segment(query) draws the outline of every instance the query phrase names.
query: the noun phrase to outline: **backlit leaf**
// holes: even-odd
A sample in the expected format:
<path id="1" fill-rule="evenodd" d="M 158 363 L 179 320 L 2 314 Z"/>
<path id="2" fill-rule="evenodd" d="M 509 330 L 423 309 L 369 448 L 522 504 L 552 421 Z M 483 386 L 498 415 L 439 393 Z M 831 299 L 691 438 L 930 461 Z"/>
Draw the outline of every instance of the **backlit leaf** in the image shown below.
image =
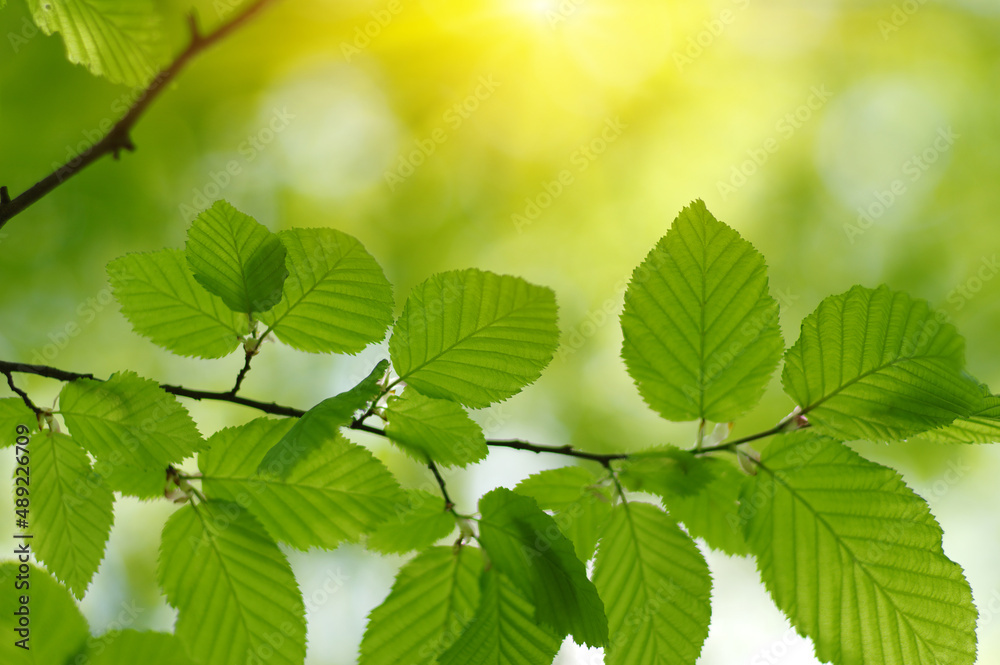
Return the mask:
<path id="1" fill-rule="evenodd" d="M 787 351 L 782 379 L 785 390 L 793 398 L 818 432 L 840 438 L 890 441 L 945 425 L 958 417 L 967 416 L 980 402 L 980 388 L 964 373 L 964 341 L 951 324 L 941 321 L 925 302 L 883 286 L 873 289 L 856 286 L 844 293 L 826 298 L 802 323 L 800 339 Z"/>
<path id="2" fill-rule="evenodd" d="M 184 251 L 168 249 L 157 252 L 125 255 L 110 262 L 108 268 L 110 282 L 123 314 L 132 325 L 134 330 L 158 345 L 180 355 L 207 358 L 220 358 L 229 354 L 239 346 L 241 337 L 249 333 L 249 323 L 246 317 L 230 310 L 220 298 L 206 291 L 195 279 L 188 268 Z"/>
<path id="3" fill-rule="evenodd" d="M 226 201 L 220 199 L 195 219 L 188 231 L 185 255 L 194 277 L 207 291 L 219 296 L 231 310 L 249 315 L 268 310 L 280 300 L 282 287 L 288 273 L 285 266 L 286 251 L 278 237 L 251 217 L 237 210 Z"/>
<path id="4" fill-rule="evenodd" d="M 557 312 L 554 293 L 549 289 L 533 285 L 520 278 L 471 269 L 436 274 L 412 290 L 394 327 L 389 347 L 393 365 L 397 373 L 406 383 L 427 396 L 453 400 L 470 407 L 481 408 L 510 397 L 538 378 L 543 368 L 549 363 L 558 344 Z"/>
<path id="5" fill-rule="evenodd" d="M 258 521 L 235 503 L 210 501 L 183 507 L 170 517 L 163 529 L 157 578 L 170 604 L 179 610 L 174 632 L 190 654 L 195 654 L 202 665 L 245 665 L 253 660 L 270 665 L 300 665 L 304 662 L 306 628 L 302 596 L 288 561 Z"/>
<path id="6" fill-rule="evenodd" d="M 680 212 L 670 229 L 634 272 L 627 289 L 621 322 L 623 334 L 622 357 L 644 400 L 665 418 L 678 421 L 701 419 L 727 423 L 757 404 L 783 352 L 783 343 L 778 324 L 778 305 L 769 292 L 766 265 L 760 253 L 733 229 L 714 218 L 699 199 Z"/>
<path id="7" fill-rule="evenodd" d="M 942 552 L 942 532 L 924 501 L 906 486 L 895 471 L 866 460 L 844 445 L 807 430 L 778 436 L 763 452 L 760 469 L 743 493 L 741 513 L 750 550 L 756 555 L 761 577 L 774 600 L 801 633 L 813 639 L 818 659 L 840 665 L 970 665 L 976 661 L 976 609 L 962 569 Z"/>

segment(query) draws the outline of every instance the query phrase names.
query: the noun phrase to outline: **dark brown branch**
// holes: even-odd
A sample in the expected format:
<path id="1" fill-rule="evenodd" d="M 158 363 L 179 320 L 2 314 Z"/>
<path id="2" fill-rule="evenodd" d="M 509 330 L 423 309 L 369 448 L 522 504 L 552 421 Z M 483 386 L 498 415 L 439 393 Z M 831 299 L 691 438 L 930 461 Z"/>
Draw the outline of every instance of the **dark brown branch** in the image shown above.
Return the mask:
<path id="1" fill-rule="evenodd" d="M 291 407 L 249 399 L 225 392 L 193 390 L 184 387 L 165 384 L 160 384 L 161 388 L 171 394 L 197 400 L 207 400 L 222 401 L 240 405 L 255 409 L 268 414 L 295 417 L 301 417 L 305 411 Z M 67 382 L 82 379 L 101 380 L 90 374 L 70 372 L 47 366 L 16 363 L 5 361 L 0 361 L 0 373 L 26 373 Z"/>
<path id="2" fill-rule="evenodd" d="M 487 440 L 488 446 L 502 447 L 539 453 L 548 453 L 574 457 L 598 462 L 609 469 L 612 461 L 627 458 L 629 454 L 619 453 L 606 454 L 592 453 L 578 450 L 569 445 L 555 447 L 539 445 L 516 439 L 510 440 Z"/>
<path id="3" fill-rule="evenodd" d="M 809 422 L 804 422 L 801 418 L 801 413 L 795 412 L 770 429 L 727 442 L 693 451 L 695 455 L 721 451 L 733 451 L 739 445 L 771 436 L 782 432 L 789 429 L 803 429 L 809 427 Z"/>
<path id="4" fill-rule="evenodd" d="M 180 73 L 189 61 L 246 23 L 264 8 L 272 0 L 255 0 L 248 5 L 245 10 L 207 35 L 200 33 L 193 15 L 189 15 L 190 41 L 187 47 L 165 68 L 156 75 L 125 114 L 109 131 L 104 137 L 11 200 L 4 187 L 0 192 L 0 229 L 9 220 L 39 200 L 68 179 L 102 157 L 109 154 L 117 160 L 122 150 L 134 151 L 135 147 L 130 136 L 134 126 L 152 103 Z"/>
<path id="5" fill-rule="evenodd" d="M 247 351 L 245 357 L 245 363 L 238 375 L 235 382 L 234 387 L 230 390 L 228 394 L 234 396 L 236 395 L 240 388 L 242 383 L 250 368 L 252 358 L 257 354 L 255 352 Z"/>
<path id="6" fill-rule="evenodd" d="M 34 414 L 40 420 L 42 416 L 42 411 L 33 403 L 25 392 L 17 387 L 13 380 L 12 371 L 6 370 L 2 372 L 7 378 L 8 385 L 12 391 L 20 397 L 25 404 Z"/>
<path id="7" fill-rule="evenodd" d="M 437 481 L 445 503 L 445 511 L 453 511 L 454 507 L 454 504 L 449 495 L 446 486 L 445 481 L 434 462 L 428 459 L 428 466 Z"/>
<path id="8" fill-rule="evenodd" d="M 210 400 L 227 402 L 252 408 L 267 414 L 292 417 L 300 417 L 306 412 L 296 408 L 244 398 L 229 392 L 202 391 L 160 383 L 161 388 L 171 394 L 197 400 Z M 487 446 L 501 447 L 538 453 L 549 453 L 595 461 L 610 469 L 612 461 L 629 458 L 629 454 L 623 453 L 600 454 L 578 450 L 569 445 L 557 446 L 544 446 L 517 439 L 503 440 L 486 440 Z M 809 426 L 797 411 L 768 430 L 691 452 L 697 455 L 721 451 L 731 451 L 741 444 L 767 437 L 789 429 L 801 429 Z M 10 373 L 26 373 L 64 381 L 71 381 L 82 378 L 95 379 L 94 375 L 69 372 L 48 366 L 14 363 L 0 360 L 0 373 L 7 375 L 11 383 Z M 348 425 L 352 429 L 386 437 L 385 430 L 365 424 L 358 419 Z"/>

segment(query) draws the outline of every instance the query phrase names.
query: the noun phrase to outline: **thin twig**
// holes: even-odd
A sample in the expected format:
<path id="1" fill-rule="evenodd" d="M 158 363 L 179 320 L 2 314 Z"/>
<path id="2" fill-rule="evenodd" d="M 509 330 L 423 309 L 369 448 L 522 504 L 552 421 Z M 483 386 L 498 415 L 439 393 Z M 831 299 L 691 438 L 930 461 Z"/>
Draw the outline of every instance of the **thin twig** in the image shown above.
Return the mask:
<path id="1" fill-rule="evenodd" d="M 228 402 L 252 408 L 268 414 L 295 417 L 299 417 L 305 414 L 304 410 L 272 403 L 267 403 L 242 397 L 225 392 L 195 390 L 183 387 L 166 384 L 160 384 L 161 388 L 171 394 L 197 400 L 211 400 Z M 66 382 L 82 379 L 100 380 L 92 374 L 70 372 L 47 366 L 0 361 L 0 373 L 6 374 L 11 372 L 31 374 Z"/>
<path id="2" fill-rule="evenodd" d="M 444 478 L 441 475 L 435 464 L 432 460 L 428 459 L 428 466 L 435 478 L 440 488 L 445 504 L 445 511 L 454 512 L 454 504 L 449 496 Z"/>
<path id="3" fill-rule="evenodd" d="M 694 451 L 694 454 L 703 454 L 713 452 L 731 450 L 742 444 L 771 436 L 785 431 L 802 414 L 795 412 L 784 419 L 770 429 L 751 435 Z M 803 429 L 810 426 L 807 423 L 797 425 L 796 429 Z"/>
<path id="4" fill-rule="evenodd" d="M 495 447 L 502 447 L 539 453 L 548 453 L 568 456 L 595 461 L 610 469 L 611 462 L 620 459 L 626 459 L 629 455 L 622 453 L 601 454 L 587 452 L 578 450 L 569 445 L 555 447 L 539 445 L 517 439 L 509 440 L 487 440 L 487 445 Z"/>
<path id="5" fill-rule="evenodd" d="M 250 368 L 252 358 L 256 355 L 256 352 L 252 352 L 248 350 L 245 356 L 245 363 L 237 377 L 233 387 L 228 394 L 234 397 L 240 388 L 242 383 Z"/>
<path id="6" fill-rule="evenodd" d="M 154 77 L 121 119 L 112 127 L 104 137 L 11 200 L 4 189 L 0 193 L 0 229 L 9 220 L 42 198 L 65 181 L 105 155 L 111 155 L 117 160 L 122 151 L 134 151 L 135 147 L 131 139 L 131 130 L 152 103 L 168 86 L 192 59 L 246 23 L 264 8 L 272 0 L 254 0 L 242 12 L 207 35 L 200 34 L 192 14 L 188 19 L 191 34 L 188 46 L 165 68 Z"/>
<path id="7" fill-rule="evenodd" d="M 249 399 L 227 392 L 204 391 L 166 384 L 160 384 L 161 388 L 170 394 L 197 400 L 212 400 L 232 403 L 252 408 L 267 414 L 300 418 L 306 411 L 292 407 Z M 488 446 L 560 455 L 595 461 L 610 469 L 612 461 L 630 458 L 630 454 L 624 453 L 599 454 L 578 450 L 569 445 L 557 446 L 545 446 L 517 439 L 501 440 L 491 439 L 486 441 Z M 32 374 L 67 382 L 79 379 L 97 379 L 91 374 L 74 373 L 47 366 L 15 363 L 0 360 L 0 373 L 10 376 L 11 372 Z M 795 412 L 768 430 L 727 442 L 693 451 L 694 455 L 734 449 L 741 444 L 767 437 L 782 432 L 795 422 L 798 429 L 809 427 L 808 423 L 796 422 L 801 414 Z M 388 438 L 385 430 L 365 424 L 358 419 L 347 426 L 352 429 Z"/>
<path id="8" fill-rule="evenodd" d="M 12 371 L 10 370 L 3 370 L 3 374 L 7 377 L 7 382 L 11 390 L 19 396 L 25 404 L 34 414 L 39 421 L 41 421 L 43 411 L 32 402 L 27 394 L 16 386 L 13 380 Z"/>

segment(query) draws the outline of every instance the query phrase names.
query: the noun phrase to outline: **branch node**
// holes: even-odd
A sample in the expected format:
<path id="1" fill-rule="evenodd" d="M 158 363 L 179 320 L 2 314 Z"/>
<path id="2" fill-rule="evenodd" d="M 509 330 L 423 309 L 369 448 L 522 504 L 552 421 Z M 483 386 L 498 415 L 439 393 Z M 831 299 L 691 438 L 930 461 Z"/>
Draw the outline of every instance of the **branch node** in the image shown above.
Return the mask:
<path id="1" fill-rule="evenodd" d="M 134 152 L 136 148 L 130 136 L 126 133 L 121 133 L 123 135 L 115 137 L 112 141 L 112 155 L 115 160 L 118 160 L 121 152 L 123 151 Z"/>
<path id="2" fill-rule="evenodd" d="M 192 45 L 202 42 L 204 38 L 201 32 L 198 22 L 198 18 L 196 10 L 192 9 L 186 16 Z"/>
<path id="3" fill-rule="evenodd" d="M 13 392 L 18 395 L 27 407 L 31 410 L 38 420 L 40 428 L 43 421 L 44 414 L 43 410 L 38 407 L 32 402 L 27 393 L 16 386 L 13 379 L 12 370 L 6 370 L 2 372 L 6 376 L 8 385 Z"/>
<path id="4" fill-rule="evenodd" d="M 10 198 L 7 186 L 0 186 L 0 206 L 6 205 L 6 204 L 10 203 Z"/>

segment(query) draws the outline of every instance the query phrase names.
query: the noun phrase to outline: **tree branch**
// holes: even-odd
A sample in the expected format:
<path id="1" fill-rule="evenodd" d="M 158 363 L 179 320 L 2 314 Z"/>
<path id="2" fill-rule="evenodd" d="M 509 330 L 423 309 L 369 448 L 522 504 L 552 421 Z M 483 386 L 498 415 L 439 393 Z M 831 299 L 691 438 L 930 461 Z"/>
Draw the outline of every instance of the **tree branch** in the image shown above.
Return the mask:
<path id="1" fill-rule="evenodd" d="M 235 396 L 241 387 L 242 383 L 250 369 L 251 361 L 256 352 L 247 350 L 245 354 L 245 362 L 236 379 L 233 387 L 228 394 Z"/>
<path id="2" fill-rule="evenodd" d="M 428 466 L 437 481 L 445 503 L 445 511 L 454 512 L 454 504 L 449 495 L 447 490 L 445 481 L 434 462 L 428 459 Z"/>
<path id="3" fill-rule="evenodd" d="M 606 454 L 592 453 L 578 450 L 569 445 L 555 447 L 539 445 L 516 439 L 509 440 L 487 440 L 487 445 L 495 447 L 502 447 L 539 453 L 548 453 L 574 457 L 599 462 L 605 467 L 610 469 L 610 463 L 614 460 L 627 458 L 629 454 L 619 453 Z"/>
<path id="4" fill-rule="evenodd" d="M 187 47 L 165 68 L 156 75 L 125 114 L 109 131 L 104 137 L 11 200 L 5 186 L 0 189 L 0 229 L 9 220 L 39 200 L 68 179 L 105 155 L 111 154 L 117 160 L 122 150 L 134 151 L 135 147 L 131 139 L 131 130 L 152 103 L 180 73 L 189 61 L 246 23 L 264 8 L 271 0 L 254 0 L 242 12 L 207 35 L 201 34 L 193 15 L 189 15 L 190 41 Z"/>
<path id="5" fill-rule="evenodd" d="M 12 371 L 8 370 L 1 372 L 6 376 L 8 385 L 12 391 L 20 397 L 24 403 L 34 414 L 39 420 L 42 416 L 42 411 L 33 403 L 25 392 L 17 387 L 13 380 Z"/>
<path id="6" fill-rule="evenodd" d="M 255 409 L 268 414 L 295 417 L 301 417 L 305 411 L 291 407 L 249 399 L 226 392 L 193 390 L 184 387 L 165 384 L 160 384 L 161 388 L 171 394 L 197 400 L 207 400 L 222 401 L 240 405 Z M 65 382 L 81 379 L 101 380 L 90 374 L 70 372 L 47 366 L 16 363 L 0 360 L 0 373 L 6 374 L 10 372 L 32 374 Z"/>
<path id="7" fill-rule="evenodd" d="M 267 414 L 300 418 L 306 411 L 292 407 L 258 401 L 235 395 L 232 391 L 224 392 L 194 390 L 180 386 L 160 384 L 161 388 L 171 394 L 197 400 L 212 400 L 232 403 L 252 408 Z M 606 468 L 611 469 L 611 461 L 630 458 L 628 453 L 594 453 L 578 450 L 569 445 L 557 446 L 545 446 L 517 439 L 500 440 L 492 439 L 486 441 L 488 446 L 508 448 L 538 453 L 554 454 L 599 462 Z M 716 445 L 691 451 L 697 455 L 721 451 L 732 451 L 739 445 L 776 434 L 790 428 L 801 429 L 809 426 L 797 410 L 768 430 Z M 15 363 L 0 360 L 0 374 L 5 374 L 12 384 L 11 373 L 27 373 L 67 382 L 79 379 L 97 379 L 93 375 L 70 372 L 47 366 Z M 352 429 L 388 438 L 385 430 L 365 424 L 358 419 L 346 426 Z"/>
<path id="8" fill-rule="evenodd" d="M 802 413 L 795 411 L 770 429 L 730 441 L 721 443 L 713 446 L 701 448 L 692 452 L 697 455 L 713 452 L 724 451 L 731 451 L 740 445 L 746 443 L 768 437 L 782 432 L 790 428 L 791 425 L 795 425 L 794 429 L 803 429 L 810 426 L 808 422 L 801 418 Z"/>

